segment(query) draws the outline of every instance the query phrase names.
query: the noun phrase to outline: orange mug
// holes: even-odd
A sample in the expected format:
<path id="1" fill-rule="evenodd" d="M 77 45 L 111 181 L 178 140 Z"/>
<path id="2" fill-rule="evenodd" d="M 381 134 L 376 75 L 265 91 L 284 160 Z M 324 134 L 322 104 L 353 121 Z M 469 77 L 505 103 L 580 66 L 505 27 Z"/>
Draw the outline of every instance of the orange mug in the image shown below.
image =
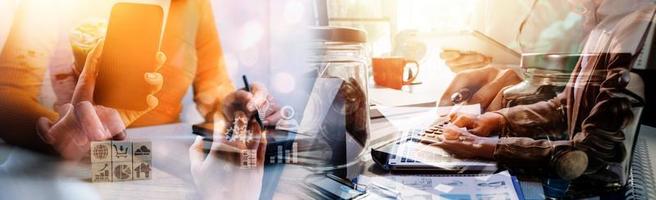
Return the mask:
<path id="1" fill-rule="evenodd" d="M 399 57 L 386 57 L 382 58 L 372 58 L 372 64 L 374 81 L 376 84 L 381 86 L 400 90 L 404 85 L 410 85 L 416 78 L 419 72 L 419 64 L 415 61 L 411 60 L 407 60 L 403 58 Z M 415 66 L 413 71 L 413 67 L 408 66 Z"/>

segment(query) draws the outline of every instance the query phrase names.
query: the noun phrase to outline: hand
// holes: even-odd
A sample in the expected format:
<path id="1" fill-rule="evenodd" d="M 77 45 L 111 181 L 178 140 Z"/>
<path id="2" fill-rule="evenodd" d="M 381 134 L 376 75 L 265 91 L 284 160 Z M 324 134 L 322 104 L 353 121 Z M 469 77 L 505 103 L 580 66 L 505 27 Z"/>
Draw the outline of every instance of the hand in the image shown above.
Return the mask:
<path id="1" fill-rule="evenodd" d="M 242 111 L 249 117 L 256 114 L 256 110 L 262 112 L 266 112 L 266 117 L 262 121 L 264 126 L 275 125 L 277 121 L 281 118 L 280 112 L 280 107 L 275 102 L 273 98 L 265 87 L 258 83 L 253 83 L 251 86 L 251 93 L 244 90 L 238 90 L 227 95 L 222 105 L 223 109 L 223 115 L 228 122 L 228 126 L 230 126 L 234 120 L 234 116 L 237 111 Z"/>
<path id="2" fill-rule="evenodd" d="M 158 72 L 166 61 L 166 55 L 160 51 L 155 56 L 156 61 L 156 65 L 155 72 L 146 72 L 144 75 L 144 81 L 148 84 L 150 91 L 150 95 L 146 96 L 147 108 L 142 110 L 117 109 L 124 123 L 128 126 L 138 119 L 143 115 L 149 112 L 158 106 L 159 102 L 158 98 L 154 94 L 158 92 L 162 89 L 164 79 L 162 75 Z"/>
<path id="3" fill-rule="evenodd" d="M 454 105 L 451 101 L 451 96 L 460 90 L 466 88 L 472 93 L 467 103 L 470 104 L 480 104 L 482 109 L 486 111 L 494 111 L 503 108 L 502 93 L 503 89 L 518 83 L 522 80 L 512 69 L 501 69 L 497 66 L 490 65 L 482 68 L 467 70 L 461 72 L 457 74 L 441 98 L 439 105 L 442 106 Z"/>
<path id="4" fill-rule="evenodd" d="M 497 113 L 491 112 L 487 112 L 481 115 L 476 115 L 461 113 L 453 113 L 449 115 L 449 119 L 455 126 L 467 128 L 469 131 L 475 135 L 485 137 L 489 136 L 493 133 L 500 132 L 501 128 L 505 126 L 506 122 L 505 118 L 501 115 Z"/>
<path id="5" fill-rule="evenodd" d="M 68 103 L 75 98 L 73 94 L 67 91 L 71 89 L 70 85 L 76 85 L 75 88 L 82 87 L 89 88 L 91 92 L 84 93 L 85 98 L 91 97 L 89 101 L 93 100 L 93 91 L 95 84 L 97 73 L 97 64 L 102 54 L 102 48 L 105 42 L 101 39 L 94 50 L 90 51 L 86 58 L 87 62 L 82 66 L 73 65 L 73 70 L 68 74 L 59 75 L 63 78 L 62 79 L 56 78 L 56 84 L 53 83 L 53 87 L 57 95 L 57 101 L 55 104 L 55 109 L 60 110 L 61 105 Z M 119 114 L 124 124 L 129 125 L 131 124 L 144 114 L 155 108 L 159 103 L 154 94 L 161 90 L 163 83 L 163 76 L 157 72 L 149 72 L 144 74 L 144 81 L 149 85 L 151 93 L 145 98 L 148 106 L 145 110 L 136 110 L 118 109 L 116 110 Z M 167 59 L 163 52 L 159 52 L 155 55 L 156 63 L 156 71 L 159 71 Z M 67 78 L 68 76 L 75 77 L 77 76 L 77 84 L 74 78 Z M 76 67 L 84 67 L 81 69 L 76 69 Z M 94 61 L 89 64 L 89 60 Z M 83 78 L 84 77 L 93 77 L 91 78 Z"/>
<path id="6" fill-rule="evenodd" d="M 477 52 L 467 51 L 449 50 L 445 50 L 440 53 L 440 59 L 441 57 L 452 71 L 457 73 L 461 71 L 469 69 L 473 69 L 483 67 L 491 63 L 492 58 L 484 55 Z"/>
<path id="7" fill-rule="evenodd" d="M 44 142 L 51 145 L 62 157 L 68 160 L 78 160 L 87 155 L 89 151 L 90 141 L 97 141 L 111 139 L 111 138 L 122 139 L 125 137 L 125 126 L 119 113 L 113 109 L 101 106 L 96 106 L 92 105 L 93 93 L 95 85 L 96 72 L 95 71 L 99 55 L 102 50 L 102 44 L 100 44 L 90 52 L 90 57 L 86 60 L 85 67 L 76 86 L 71 103 L 67 103 L 57 107 L 57 110 L 61 116 L 59 120 L 54 124 L 45 117 L 40 118 L 37 123 L 37 132 Z"/>
<path id="8" fill-rule="evenodd" d="M 225 134 L 217 133 L 214 134 L 209 154 L 206 156 L 203 150 L 203 142 L 202 137 L 196 137 L 195 141 L 189 150 L 192 177 L 197 187 L 200 191 L 204 199 L 258 199 L 261 191 L 264 171 L 264 164 L 266 149 L 266 133 L 260 130 L 258 125 L 252 120 L 251 125 L 253 133 L 251 140 L 243 140 L 241 138 L 228 139 Z M 256 152 L 254 165 L 242 165 L 243 152 Z M 215 127 L 223 127 L 226 125 L 215 124 Z M 214 123 L 223 123 L 221 120 Z M 248 191 L 244 191 L 247 187 Z"/>
<path id="9" fill-rule="evenodd" d="M 464 128 L 460 128 L 453 125 L 447 125 L 444 129 L 444 134 L 435 138 L 422 138 L 422 142 L 432 146 L 437 146 L 459 158 L 476 158 L 489 160 L 493 159 L 494 152 L 496 148 L 496 144 L 498 143 L 497 139 L 476 136 L 470 133 Z"/>

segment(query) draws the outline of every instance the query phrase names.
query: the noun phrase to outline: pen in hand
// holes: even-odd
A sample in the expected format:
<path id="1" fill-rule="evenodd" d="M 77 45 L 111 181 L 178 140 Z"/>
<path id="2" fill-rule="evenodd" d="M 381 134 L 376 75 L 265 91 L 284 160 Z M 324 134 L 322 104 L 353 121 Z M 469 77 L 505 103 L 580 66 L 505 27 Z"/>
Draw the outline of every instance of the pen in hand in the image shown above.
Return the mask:
<path id="1" fill-rule="evenodd" d="M 260 127 L 260 128 L 264 128 L 263 122 L 262 121 L 259 116 L 259 112 L 256 107 L 256 114 L 250 118 L 252 119 L 252 117 L 255 117 L 256 122 L 257 122 Z M 245 90 L 248 92 L 251 92 L 248 80 L 247 79 L 246 75 L 242 75 L 242 78 L 245 86 Z M 250 119 L 249 120 L 250 122 Z"/>
<path id="2" fill-rule="evenodd" d="M 462 88 L 452 94 L 451 98 L 451 102 L 454 104 L 450 110 L 445 116 L 449 116 L 453 113 L 454 113 L 458 112 L 463 105 L 465 105 L 471 96 L 471 91 L 467 88 Z"/>

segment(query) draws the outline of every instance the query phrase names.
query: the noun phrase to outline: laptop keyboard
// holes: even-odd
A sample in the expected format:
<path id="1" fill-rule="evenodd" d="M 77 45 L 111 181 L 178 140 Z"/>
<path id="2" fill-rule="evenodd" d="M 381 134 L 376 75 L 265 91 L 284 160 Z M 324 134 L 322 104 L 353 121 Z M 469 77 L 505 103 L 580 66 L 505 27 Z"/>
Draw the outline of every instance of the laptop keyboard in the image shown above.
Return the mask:
<path id="1" fill-rule="evenodd" d="M 398 143 L 396 144 L 400 144 L 404 142 L 421 142 L 423 137 L 423 139 L 434 139 L 439 140 L 439 136 L 443 134 L 443 129 L 446 124 L 448 124 L 448 121 L 444 120 L 439 120 L 435 122 L 432 125 L 425 129 L 411 129 L 403 132 L 400 138 L 402 138 L 396 142 Z"/>
<path id="2" fill-rule="evenodd" d="M 411 129 L 403 132 L 400 138 L 396 143 L 396 146 L 401 148 L 396 149 L 396 153 L 391 155 L 390 160 L 396 160 L 401 163 L 419 163 L 421 162 L 408 158 L 413 158 L 417 156 L 413 155 L 419 153 L 416 148 L 409 148 L 407 144 L 405 146 L 400 144 L 407 143 L 422 143 L 422 137 L 424 141 L 427 139 L 432 139 L 439 140 L 438 136 L 442 134 L 444 126 L 448 123 L 448 120 L 444 120 L 442 119 L 435 122 L 426 129 Z M 399 155 L 399 160 L 395 159 Z"/>
<path id="3" fill-rule="evenodd" d="M 432 168 L 436 168 L 450 170 L 455 170 L 472 169 L 489 171 L 492 172 L 497 170 L 496 163 L 484 161 L 465 159 L 461 159 L 454 157 L 449 153 L 438 147 L 429 144 L 441 141 L 441 137 L 444 127 L 450 122 L 445 118 L 440 118 L 427 128 L 423 129 L 411 129 L 402 132 L 400 139 L 391 144 L 394 146 L 391 152 L 388 160 L 388 164 L 400 167 L 423 169 L 427 167 Z"/>

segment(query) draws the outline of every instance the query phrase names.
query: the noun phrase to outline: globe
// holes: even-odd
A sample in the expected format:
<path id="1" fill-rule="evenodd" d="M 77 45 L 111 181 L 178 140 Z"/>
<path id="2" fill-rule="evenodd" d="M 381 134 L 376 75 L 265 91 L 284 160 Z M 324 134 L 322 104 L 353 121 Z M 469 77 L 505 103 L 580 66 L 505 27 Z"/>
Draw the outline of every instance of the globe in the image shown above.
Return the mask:
<path id="1" fill-rule="evenodd" d="M 105 158 L 109 157 L 109 150 L 108 146 L 104 145 L 98 145 L 100 146 L 96 146 L 96 147 L 93 151 L 93 156 L 98 159 L 107 159 Z"/>

